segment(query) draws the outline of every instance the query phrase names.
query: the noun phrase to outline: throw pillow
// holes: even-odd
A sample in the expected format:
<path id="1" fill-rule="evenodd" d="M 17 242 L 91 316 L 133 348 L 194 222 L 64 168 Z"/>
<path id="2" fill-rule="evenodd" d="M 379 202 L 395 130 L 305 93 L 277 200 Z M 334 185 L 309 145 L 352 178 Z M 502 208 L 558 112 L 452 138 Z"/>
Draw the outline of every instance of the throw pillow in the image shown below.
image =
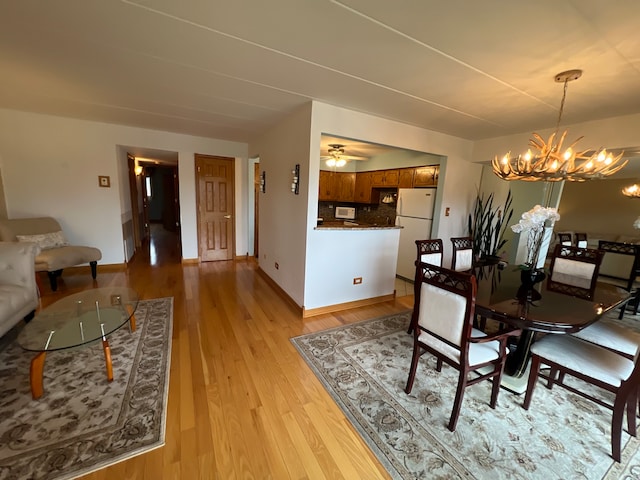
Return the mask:
<path id="1" fill-rule="evenodd" d="M 36 243 L 43 250 L 69 245 L 62 231 L 58 231 L 56 232 L 51 232 L 43 234 L 27 235 L 16 235 L 19 242 L 27 242 Z"/>

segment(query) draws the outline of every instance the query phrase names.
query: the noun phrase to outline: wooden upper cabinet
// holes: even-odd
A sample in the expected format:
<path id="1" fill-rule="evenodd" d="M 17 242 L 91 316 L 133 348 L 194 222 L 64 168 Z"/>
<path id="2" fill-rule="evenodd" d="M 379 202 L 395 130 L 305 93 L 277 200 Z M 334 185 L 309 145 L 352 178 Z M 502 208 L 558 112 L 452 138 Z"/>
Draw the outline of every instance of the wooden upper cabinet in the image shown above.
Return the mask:
<path id="1" fill-rule="evenodd" d="M 404 168 L 399 170 L 399 177 L 398 188 L 412 188 L 414 184 L 414 174 L 415 168 Z"/>
<path id="2" fill-rule="evenodd" d="M 321 170 L 319 178 L 319 201 L 335 201 L 354 202 L 356 173 L 325 171 Z"/>
<path id="3" fill-rule="evenodd" d="M 334 196 L 335 172 L 321 170 L 319 178 L 319 201 L 329 201 L 334 200 Z"/>
<path id="4" fill-rule="evenodd" d="M 356 173 L 336 172 L 335 191 L 334 199 L 339 201 L 350 202 L 354 202 L 355 191 L 356 177 Z"/>
<path id="5" fill-rule="evenodd" d="M 439 170 L 439 166 L 427 166 L 423 167 L 419 167 L 415 168 L 414 177 L 414 187 L 421 187 L 436 186 L 437 184 Z"/>
<path id="6" fill-rule="evenodd" d="M 399 182 L 399 169 L 391 169 L 389 170 L 379 170 L 371 172 L 372 174 L 372 187 L 397 187 Z"/>
<path id="7" fill-rule="evenodd" d="M 354 195 L 355 202 L 362 203 L 371 203 L 372 187 L 372 172 L 360 172 L 356 174 L 355 187 L 355 197 Z"/>

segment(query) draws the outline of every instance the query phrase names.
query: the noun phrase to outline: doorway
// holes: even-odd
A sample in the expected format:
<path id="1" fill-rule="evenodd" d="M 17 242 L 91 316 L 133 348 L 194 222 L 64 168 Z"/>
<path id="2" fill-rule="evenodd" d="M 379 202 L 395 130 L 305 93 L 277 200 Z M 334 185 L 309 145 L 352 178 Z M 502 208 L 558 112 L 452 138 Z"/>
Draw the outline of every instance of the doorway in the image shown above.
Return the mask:
<path id="1" fill-rule="evenodd" d="M 133 242 L 133 250 L 132 257 L 138 258 L 142 261 L 148 261 L 152 265 L 163 263 L 174 263 L 181 260 L 180 218 L 178 169 L 177 160 L 167 158 L 171 152 L 159 152 L 157 160 L 147 151 L 145 157 L 128 153 L 127 158 L 129 170 L 129 180 L 132 216 L 130 232 Z"/>
<path id="2" fill-rule="evenodd" d="M 230 260 L 234 259 L 235 243 L 235 231 L 234 178 L 235 158 L 211 156 L 196 154 L 195 162 L 196 166 L 196 198 L 199 258 L 201 262 L 224 260 Z"/>

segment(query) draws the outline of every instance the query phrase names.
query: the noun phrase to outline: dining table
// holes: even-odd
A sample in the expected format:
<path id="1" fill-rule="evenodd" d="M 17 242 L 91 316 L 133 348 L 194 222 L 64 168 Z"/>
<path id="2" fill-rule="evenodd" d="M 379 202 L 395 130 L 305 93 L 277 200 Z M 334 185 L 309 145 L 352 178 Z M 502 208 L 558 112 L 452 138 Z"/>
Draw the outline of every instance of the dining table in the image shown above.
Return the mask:
<path id="1" fill-rule="evenodd" d="M 546 277 L 531 287 L 524 287 L 522 281 L 523 277 L 519 266 L 505 264 L 501 262 L 496 264 L 475 264 L 472 271 L 476 277 L 478 286 L 477 291 L 475 309 L 476 316 L 483 319 L 490 319 L 523 330 L 516 343 L 510 350 L 505 367 L 505 375 L 513 377 L 522 377 L 525 373 L 530 355 L 530 349 L 537 336 L 543 334 L 569 334 L 574 333 L 598 321 L 608 312 L 622 306 L 631 298 L 630 292 L 622 288 L 608 283 L 598 282 L 592 298 L 588 299 L 548 290 Z"/>

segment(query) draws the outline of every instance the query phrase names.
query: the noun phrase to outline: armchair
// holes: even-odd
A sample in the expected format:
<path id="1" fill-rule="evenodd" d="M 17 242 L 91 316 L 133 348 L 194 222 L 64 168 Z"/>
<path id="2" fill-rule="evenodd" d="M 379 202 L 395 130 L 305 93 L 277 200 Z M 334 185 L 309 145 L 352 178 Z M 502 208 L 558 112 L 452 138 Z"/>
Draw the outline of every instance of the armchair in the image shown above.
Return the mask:
<path id="1" fill-rule="evenodd" d="M 60 225 L 54 218 L 47 217 L 27 218 L 0 220 L 0 241 L 9 242 L 30 242 L 37 243 L 42 249 L 35 259 L 35 272 L 46 271 L 53 291 L 57 291 L 57 279 L 62 273 L 63 269 L 87 263 L 90 265 L 92 278 L 95 279 L 97 274 L 97 261 L 101 259 L 101 251 L 95 247 L 69 245 L 65 238 Z"/>

